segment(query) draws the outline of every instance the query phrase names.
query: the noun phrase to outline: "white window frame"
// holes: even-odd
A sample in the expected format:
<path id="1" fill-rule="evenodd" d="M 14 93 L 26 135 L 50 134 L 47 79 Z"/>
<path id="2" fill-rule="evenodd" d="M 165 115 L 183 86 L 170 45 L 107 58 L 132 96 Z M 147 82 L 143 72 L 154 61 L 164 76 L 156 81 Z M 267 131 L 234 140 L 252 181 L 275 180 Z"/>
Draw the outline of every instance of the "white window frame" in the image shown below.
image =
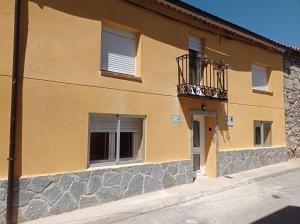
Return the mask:
<path id="1" fill-rule="evenodd" d="M 272 126 L 273 122 L 271 121 L 261 121 L 255 120 L 254 123 L 254 144 L 256 147 L 271 146 L 272 146 L 272 132 L 273 128 Z M 264 127 L 265 124 L 269 124 L 271 125 L 270 136 L 270 144 L 266 144 L 264 141 L 265 134 L 264 131 L 265 130 Z M 260 135 L 261 139 L 261 143 L 260 144 L 256 144 L 255 137 L 256 139 L 256 127 L 259 127 L 260 129 L 261 137 Z"/>
<path id="2" fill-rule="evenodd" d="M 103 71 L 115 73 L 120 74 L 133 76 L 137 76 L 137 50 L 138 46 L 137 45 L 138 41 L 138 37 L 136 33 L 129 32 L 125 31 L 112 27 L 111 27 L 104 25 L 101 30 L 101 45 L 100 54 L 101 52 L 100 70 Z M 133 52 L 135 52 L 134 63 L 134 70 L 132 73 L 128 72 L 122 72 L 112 69 L 107 68 L 103 68 L 103 32 L 111 33 L 117 35 L 117 36 L 121 36 L 126 38 L 134 40 L 134 47 Z M 107 66 L 109 66 L 109 61 L 108 64 Z"/>
<path id="3" fill-rule="evenodd" d="M 252 88 L 253 90 L 264 91 L 268 91 L 268 68 L 263 66 L 255 65 L 253 63 L 252 68 Z M 259 77 L 259 81 L 264 80 L 265 83 L 263 83 L 258 86 L 254 86 L 255 78 L 257 81 L 257 74 L 254 73 L 257 71 L 260 73 L 264 73 L 264 77 Z"/>
<path id="4" fill-rule="evenodd" d="M 118 164 L 135 163 L 144 162 L 145 152 L 145 146 L 146 116 L 140 115 L 126 115 L 104 114 L 96 114 L 90 113 L 89 118 L 89 122 L 92 116 L 116 116 L 116 132 L 104 131 L 109 134 L 110 141 L 109 150 L 109 160 L 100 160 L 90 161 L 90 141 L 91 133 L 97 133 L 97 131 L 91 131 L 89 127 L 88 136 L 88 166 L 92 166 L 113 165 Z M 134 133 L 134 142 L 133 140 L 134 147 L 133 158 L 128 158 L 120 159 L 120 132 L 129 132 Z M 121 123 L 123 118 L 134 118 L 142 120 L 142 126 L 139 131 L 125 131 L 121 131 Z M 112 157 L 116 157 L 114 161 L 110 161 Z M 114 149 L 116 146 L 116 154 L 115 156 Z M 115 133 L 116 135 L 116 142 L 115 139 Z"/>

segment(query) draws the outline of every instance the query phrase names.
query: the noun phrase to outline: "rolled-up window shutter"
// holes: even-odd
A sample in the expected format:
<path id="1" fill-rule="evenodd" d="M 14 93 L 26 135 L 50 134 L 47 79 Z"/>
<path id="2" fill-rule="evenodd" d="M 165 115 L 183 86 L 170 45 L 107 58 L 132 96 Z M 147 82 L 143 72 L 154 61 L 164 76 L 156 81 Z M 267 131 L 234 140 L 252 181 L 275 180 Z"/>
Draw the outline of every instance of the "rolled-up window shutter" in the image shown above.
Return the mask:
<path id="1" fill-rule="evenodd" d="M 267 69 L 263 67 L 254 65 L 252 67 L 252 85 L 253 89 L 263 90 L 267 90 Z"/>
<path id="2" fill-rule="evenodd" d="M 112 28 L 102 27 L 102 34 L 101 57 L 101 69 L 103 70 L 121 73 L 132 75 L 135 75 L 135 69 L 136 47 L 136 36 L 133 34 L 121 31 Z"/>
<path id="3" fill-rule="evenodd" d="M 202 45 L 200 39 L 196 37 L 192 36 L 190 36 L 189 39 L 189 49 L 191 49 L 197 52 L 201 53 L 202 51 Z"/>
<path id="4" fill-rule="evenodd" d="M 117 132 L 117 116 L 111 115 L 107 115 L 91 114 L 89 118 L 89 131 L 92 132 Z"/>
<path id="5" fill-rule="evenodd" d="M 142 123 L 142 119 L 140 118 L 136 118 L 122 117 L 121 120 L 121 132 L 139 132 L 141 129 Z"/>

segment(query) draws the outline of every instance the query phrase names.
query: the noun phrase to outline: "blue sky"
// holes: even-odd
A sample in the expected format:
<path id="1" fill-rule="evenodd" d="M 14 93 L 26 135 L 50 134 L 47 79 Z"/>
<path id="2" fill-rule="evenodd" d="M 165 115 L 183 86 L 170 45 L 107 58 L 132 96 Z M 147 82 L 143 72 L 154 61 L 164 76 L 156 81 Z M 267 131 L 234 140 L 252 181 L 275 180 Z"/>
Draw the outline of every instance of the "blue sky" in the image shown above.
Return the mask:
<path id="1" fill-rule="evenodd" d="M 188 3 L 217 16 L 231 22 L 257 33 L 285 44 L 291 45 L 300 48 L 300 0 L 182 0 L 187 3 Z"/>

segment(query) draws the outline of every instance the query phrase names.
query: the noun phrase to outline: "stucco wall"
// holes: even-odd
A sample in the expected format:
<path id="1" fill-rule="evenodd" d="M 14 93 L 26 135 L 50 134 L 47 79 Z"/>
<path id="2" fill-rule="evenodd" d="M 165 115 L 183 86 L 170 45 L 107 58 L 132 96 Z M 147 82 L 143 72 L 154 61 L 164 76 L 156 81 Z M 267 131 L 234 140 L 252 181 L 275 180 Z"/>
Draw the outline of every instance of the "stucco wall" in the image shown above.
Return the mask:
<path id="1" fill-rule="evenodd" d="M 200 109 L 202 104 L 207 104 L 208 110 L 220 112 L 220 150 L 236 150 L 253 148 L 253 120 L 273 120 L 273 146 L 285 146 L 284 129 L 284 119 L 282 61 L 282 55 L 235 40 L 225 38 L 215 34 L 194 28 L 131 4 L 125 1 L 113 0 L 108 3 L 104 1 L 81 1 L 76 4 L 70 4 L 66 1 L 50 0 L 45 1 L 31 0 L 23 9 L 24 18 L 21 29 L 26 30 L 24 40 L 24 78 L 23 82 L 21 123 L 18 127 L 22 130 L 18 143 L 18 174 L 24 176 L 30 176 L 87 169 L 88 113 L 110 113 L 147 115 L 146 144 L 146 162 L 159 162 L 190 159 L 189 127 L 189 110 Z M 222 59 L 230 65 L 229 74 L 229 101 L 227 105 L 216 102 L 186 99 L 178 99 L 176 90 L 177 80 L 177 70 L 176 57 L 187 53 L 189 33 L 205 39 L 205 52 L 213 59 Z M 139 56 L 141 83 L 101 76 L 100 68 L 100 32 L 103 21 L 112 21 L 140 33 Z M 274 96 L 253 93 L 251 86 L 251 63 L 265 64 L 270 68 L 269 86 Z M 234 127 L 227 128 L 224 123 L 225 114 L 233 115 L 235 119 Z M 0 177 L 5 177 L 6 158 L 1 150 Z M 181 115 L 181 123 L 176 125 L 171 123 L 171 115 Z M 8 108 L 1 112 L 0 118 L 8 125 Z M 1 147 L 7 149 L 8 135 L 5 140 L 1 140 Z M 213 154 L 211 158 L 212 164 L 216 161 Z M 8 81 L 5 88 L 9 94 Z M 2 131 L 7 134 L 8 127 Z M 7 52 L 12 49 L 5 46 Z M 8 30 L 8 35 L 11 35 L 12 30 Z M 5 101 L 10 102 L 8 97 Z"/>
<path id="2" fill-rule="evenodd" d="M 299 157 L 300 155 L 300 95 L 300 53 L 289 52 L 285 55 L 284 62 L 284 72 L 285 86 L 284 84 L 285 103 L 286 113 L 285 111 L 286 119 L 286 130 L 287 146 L 290 153 L 290 157 Z"/>
<path id="3" fill-rule="evenodd" d="M 11 88 L 12 60 L 13 30 L 13 16 L 14 12 L 13 10 L 14 2 L 5 0 L 6 1 L 0 1 L 0 25 L 1 35 L 0 58 L 1 58 L 0 63 L 0 137 L 0 178 L 7 175 L 7 162 L 9 142 L 9 136 L 10 114 L 10 104 Z"/>

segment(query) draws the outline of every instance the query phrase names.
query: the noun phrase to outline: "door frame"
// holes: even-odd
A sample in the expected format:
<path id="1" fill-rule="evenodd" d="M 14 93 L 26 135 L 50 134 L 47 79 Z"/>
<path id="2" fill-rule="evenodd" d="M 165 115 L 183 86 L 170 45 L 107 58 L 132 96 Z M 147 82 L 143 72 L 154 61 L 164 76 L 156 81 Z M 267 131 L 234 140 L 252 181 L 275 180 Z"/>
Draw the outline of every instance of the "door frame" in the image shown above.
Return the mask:
<path id="1" fill-rule="evenodd" d="M 190 158 L 193 163 L 193 119 L 195 115 L 198 115 L 203 116 L 205 119 L 205 116 L 215 117 L 216 121 L 215 132 L 216 130 L 216 157 L 217 157 L 219 150 L 219 116 L 217 111 L 204 111 L 200 109 L 191 109 L 190 112 Z M 205 132 L 206 128 L 204 125 L 204 130 Z M 205 149 L 204 154 L 206 154 L 206 150 Z M 205 138 L 204 136 L 204 140 L 205 142 Z M 217 164 L 216 165 L 217 167 Z"/>

